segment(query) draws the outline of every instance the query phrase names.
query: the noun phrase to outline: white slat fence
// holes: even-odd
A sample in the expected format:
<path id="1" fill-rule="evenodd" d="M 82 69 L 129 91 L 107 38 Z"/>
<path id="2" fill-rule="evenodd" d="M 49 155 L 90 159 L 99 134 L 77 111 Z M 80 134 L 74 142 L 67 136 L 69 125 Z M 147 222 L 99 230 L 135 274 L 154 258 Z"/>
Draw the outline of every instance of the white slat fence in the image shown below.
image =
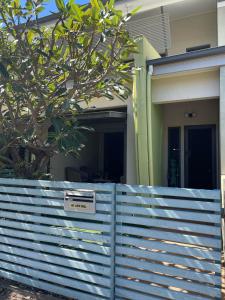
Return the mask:
<path id="1" fill-rule="evenodd" d="M 0 276 L 4 277 L 39 288 L 75 299 L 87 299 L 94 300 L 115 298 L 113 294 L 114 275 L 114 218 L 115 184 L 93 184 L 24 180 L 0 179 Z M 72 190 L 83 189 L 96 191 L 96 214 L 75 213 L 64 211 L 64 190 Z"/>
<path id="2" fill-rule="evenodd" d="M 212 191 L 106 184 L 97 184 L 43 181 L 15 179 L 0 179 L 0 276 L 78 300 L 125 299 L 135 300 L 168 299 L 184 300 L 213 299 L 221 299 L 220 283 L 221 265 L 221 203 L 219 191 Z M 64 191 L 77 189 L 96 190 L 96 214 L 89 214 L 64 211 Z"/>
<path id="3" fill-rule="evenodd" d="M 221 214 L 220 191 L 193 190 L 155 187 L 117 185 L 116 226 L 116 299 L 174 299 L 178 300 L 183 299 L 191 300 L 204 299 L 221 299 L 220 283 L 221 265 Z"/>

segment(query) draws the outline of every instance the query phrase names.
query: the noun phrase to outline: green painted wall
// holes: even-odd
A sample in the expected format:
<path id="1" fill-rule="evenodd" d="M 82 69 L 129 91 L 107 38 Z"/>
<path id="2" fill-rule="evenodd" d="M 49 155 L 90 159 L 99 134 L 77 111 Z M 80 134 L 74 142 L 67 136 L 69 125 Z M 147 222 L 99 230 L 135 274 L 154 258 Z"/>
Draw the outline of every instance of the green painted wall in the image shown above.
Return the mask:
<path id="1" fill-rule="evenodd" d="M 162 185 L 162 111 L 162 107 L 153 104 L 151 97 L 151 76 L 146 67 L 146 60 L 156 58 L 160 57 L 156 51 L 144 37 L 139 37 L 137 40 L 139 52 L 135 56 L 135 72 L 134 76 L 133 99 L 135 133 L 136 155 L 137 174 L 138 184 L 149 185 Z"/>

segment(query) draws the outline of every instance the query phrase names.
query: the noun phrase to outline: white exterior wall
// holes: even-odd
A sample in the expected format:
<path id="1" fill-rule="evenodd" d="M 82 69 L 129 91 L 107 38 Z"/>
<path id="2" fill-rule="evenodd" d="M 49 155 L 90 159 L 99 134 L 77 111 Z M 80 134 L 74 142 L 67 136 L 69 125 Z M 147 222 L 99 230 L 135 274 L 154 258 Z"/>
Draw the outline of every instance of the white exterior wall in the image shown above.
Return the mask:
<path id="1" fill-rule="evenodd" d="M 173 55 L 187 52 L 186 51 L 186 48 L 193 47 L 206 44 L 210 44 L 212 48 L 217 46 L 217 15 L 215 11 L 210 13 L 187 17 L 179 20 L 171 21 L 171 34 L 172 48 L 168 52 L 169 55 Z"/>
<path id="2" fill-rule="evenodd" d="M 167 183 L 168 157 L 168 127 L 181 127 L 181 183 L 184 187 L 184 126 L 201 125 L 216 125 L 217 145 L 218 147 L 219 131 L 219 101 L 216 99 L 210 99 L 212 100 L 197 101 L 180 103 L 176 103 L 163 105 L 164 123 L 164 160 L 163 164 L 164 182 L 165 186 Z M 192 118 L 185 117 L 185 113 L 192 112 L 196 113 L 196 117 Z M 217 157 L 218 161 L 217 170 L 219 169 L 219 158 Z"/>
<path id="3" fill-rule="evenodd" d="M 199 100 L 219 97 L 220 92 L 219 79 L 219 70 L 213 70 L 211 71 L 198 72 L 186 73 L 187 74 L 178 73 L 175 75 L 166 76 L 158 79 L 153 79 L 152 86 L 152 101 L 156 104 L 175 102 Z"/>

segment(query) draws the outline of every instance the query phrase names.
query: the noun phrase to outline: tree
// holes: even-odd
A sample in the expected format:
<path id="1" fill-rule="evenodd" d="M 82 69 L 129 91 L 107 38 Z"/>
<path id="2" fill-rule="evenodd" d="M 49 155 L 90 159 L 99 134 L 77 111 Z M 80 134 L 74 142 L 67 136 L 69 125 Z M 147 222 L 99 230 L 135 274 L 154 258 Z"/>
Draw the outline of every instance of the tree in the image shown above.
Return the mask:
<path id="1" fill-rule="evenodd" d="M 89 6 L 79 6 L 71 0 L 65 4 L 63 0 L 55 0 L 59 11 L 52 26 L 44 26 L 40 21 L 40 14 L 45 8 L 45 0 L 27 0 L 23 6 L 19 0 L 0 0 L 0 18 L 1 24 L 0 39 L 0 160 L 2 167 L 12 171 L 14 177 L 33 178 L 41 178 L 45 176 L 49 159 L 58 153 L 72 154 L 77 155 L 82 147 L 82 127 L 76 122 L 76 116 L 82 109 L 83 103 L 88 104 L 95 97 L 106 97 L 113 99 L 115 94 L 125 98 L 128 92 L 127 84 L 130 79 L 130 63 L 126 62 L 131 54 L 136 51 L 136 45 L 126 29 L 126 23 L 133 13 L 125 15 L 120 11 L 115 9 L 113 0 L 104 3 L 100 0 L 91 0 Z"/>

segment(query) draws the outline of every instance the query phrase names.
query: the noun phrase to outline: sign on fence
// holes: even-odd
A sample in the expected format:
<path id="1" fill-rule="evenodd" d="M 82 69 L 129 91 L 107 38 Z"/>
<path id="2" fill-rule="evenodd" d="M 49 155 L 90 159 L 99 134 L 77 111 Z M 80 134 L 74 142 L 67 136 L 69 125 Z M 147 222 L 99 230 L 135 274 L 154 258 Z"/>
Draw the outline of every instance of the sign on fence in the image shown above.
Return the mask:
<path id="1" fill-rule="evenodd" d="M 96 211 L 96 198 L 95 191 L 91 190 L 80 190 L 72 191 L 68 190 L 64 192 L 64 209 L 67 211 L 81 212 L 90 213 L 95 213 Z"/>

